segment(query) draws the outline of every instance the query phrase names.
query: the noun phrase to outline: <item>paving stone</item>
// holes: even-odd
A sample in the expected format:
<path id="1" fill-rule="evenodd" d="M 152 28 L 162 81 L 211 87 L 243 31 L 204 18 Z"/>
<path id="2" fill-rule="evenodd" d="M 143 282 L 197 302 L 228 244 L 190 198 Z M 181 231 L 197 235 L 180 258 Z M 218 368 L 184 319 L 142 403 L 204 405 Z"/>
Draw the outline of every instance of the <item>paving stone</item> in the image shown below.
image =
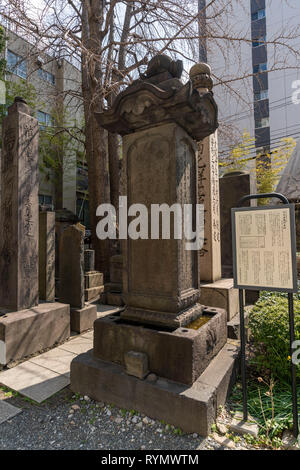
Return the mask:
<path id="1" fill-rule="evenodd" d="M 240 434 L 249 434 L 255 437 L 257 437 L 259 429 L 257 424 L 254 419 L 249 416 L 247 421 L 243 421 L 243 414 L 239 412 L 236 412 L 230 425 L 229 426 L 230 431 Z"/>
<path id="2" fill-rule="evenodd" d="M 70 381 L 67 375 L 60 375 L 51 370 L 31 362 L 27 361 L 11 369 L 0 373 L 0 383 L 6 386 L 39 403 L 42 402 L 65 387 L 69 385 Z"/>
<path id="3" fill-rule="evenodd" d="M 83 338 L 91 340 L 93 340 L 93 330 L 90 331 L 81 335 L 80 337 Z"/>
<path id="4" fill-rule="evenodd" d="M 35 364 L 36 364 L 49 369 L 59 374 L 69 374 L 70 370 L 70 364 L 76 355 L 74 353 L 64 350 L 60 348 L 56 348 L 33 358 L 28 361 Z"/>
<path id="5" fill-rule="evenodd" d="M 1 424 L 9 419 L 13 418 L 13 417 L 22 412 L 22 410 L 8 403 L 4 400 L 0 400 L 0 424 Z"/>
<path id="6" fill-rule="evenodd" d="M 61 349 L 65 351 L 67 351 L 77 355 L 80 354 L 84 353 L 93 348 L 93 341 L 90 339 L 80 336 L 65 343 L 57 348 L 57 349 Z"/>

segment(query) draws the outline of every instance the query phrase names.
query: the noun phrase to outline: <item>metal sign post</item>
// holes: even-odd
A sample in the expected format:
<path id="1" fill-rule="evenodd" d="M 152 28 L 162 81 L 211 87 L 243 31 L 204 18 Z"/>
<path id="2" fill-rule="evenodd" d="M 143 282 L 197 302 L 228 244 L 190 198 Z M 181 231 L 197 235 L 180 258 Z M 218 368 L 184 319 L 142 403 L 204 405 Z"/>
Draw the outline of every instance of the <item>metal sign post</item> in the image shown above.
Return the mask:
<path id="1" fill-rule="evenodd" d="M 243 391 L 243 419 L 248 420 L 247 399 L 246 364 L 246 342 L 244 312 L 244 289 L 288 292 L 289 326 L 291 367 L 292 391 L 293 431 L 294 438 L 299 436 L 296 376 L 296 366 L 293 362 L 293 346 L 295 338 L 293 293 L 298 291 L 297 279 L 296 256 L 295 225 L 294 205 L 290 204 L 286 197 L 278 193 L 269 193 L 265 194 L 254 194 L 243 197 L 237 204 L 241 205 L 248 200 L 264 198 L 278 198 L 285 204 L 284 211 L 279 211 L 284 206 L 271 206 L 232 208 L 233 243 L 233 257 L 234 287 L 239 288 L 240 317 L 241 359 L 241 371 Z M 253 258 L 259 260 L 255 270 L 260 269 L 261 258 L 259 252 L 264 254 L 263 260 L 268 258 L 273 259 L 273 266 L 268 267 L 268 262 L 265 262 L 263 273 L 265 277 L 263 281 L 258 282 L 259 276 L 256 271 L 252 276 L 253 283 L 247 277 L 248 273 L 243 273 L 244 266 L 249 269 L 249 260 L 251 253 Z M 282 271 L 275 282 L 273 277 L 274 257 L 278 254 L 283 271 L 286 275 L 286 286 L 282 288 L 281 281 Z M 273 220 L 272 246 L 267 250 L 267 218 L 274 215 Z M 241 232 L 237 233 L 236 216 L 240 217 L 242 228 Z M 290 247 L 284 246 L 285 250 L 281 250 L 284 243 L 284 235 L 290 243 Z M 273 241 L 279 236 L 278 247 L 278 253 L 274 254 L 276 242 Z M 257 232 L 253 233 L 252 227 L 253 221 L 252 214 L 256 225 Z M 276 232 L 281 230 L 280 235 Z"/>

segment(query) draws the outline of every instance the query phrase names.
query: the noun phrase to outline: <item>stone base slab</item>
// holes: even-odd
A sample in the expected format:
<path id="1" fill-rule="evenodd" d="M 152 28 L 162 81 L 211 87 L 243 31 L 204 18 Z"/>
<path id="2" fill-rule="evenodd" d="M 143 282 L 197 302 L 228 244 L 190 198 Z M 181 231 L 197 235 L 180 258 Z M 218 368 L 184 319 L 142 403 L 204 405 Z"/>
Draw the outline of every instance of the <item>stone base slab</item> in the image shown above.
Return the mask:
<path id="1" fill-rule="evenodd" d="M 123 319 L 136 322 L 140 324 L 144 324 L 155 325 L 161 327 L 165 327 L 171 329 L 175 329 L 186 325 L 190 323 L 201 315 L 204 307 L 196 303 L 184 310 L 177 313 L 155 311 L 144 309 L 136 308 L 131 306 L 127 306 L 121 315 Z"/>
<path id="2" fill-rule="evenodd" d="M 228 321 L 236 315 L 239 311 L 239 296 L 238 289 L 233 287 L 233 279 L 221 279 L 212 283 L 201 283 L 200 287 L 201 291 L 200 300 L 199 302 L 203 305 L 208 305 L 213 307 L 222 308 L 227 311 L 227 317 Z"/>
<path id="3" fill-rule="evenodd" d="M 107 292 L 106 295 L 106 302 L 108 305 L 112 305 L 123 306 L 124 304 L 123 298 L 121 293 L 111 292 Z"/>
<path id="4" fill-rule="evenodd" d="M 123 320 L 123 316 L 113 315 L 97 319 L 94 324 L 94 356 L 99 359 L 125 366 L 125 355 L 129 350 L 147 354 L 149 363 L 149 370 L 158 375 L 180 383 L 192 384 L 205 369 L 213 358 L 226 343 L 227 331 L 226 312 L 220 308 L 202 312 L 210 315 L 211 319 L 197 330 L 184 327 L 178 328 L 173 331 L 162 331 L 159 327 L 155 329 L 146 325 L 137 325 Z"/>
<path id="5" fill-rule="evenodd" d="M 96 305 L 91 305 L 87 304 L 83 309 L 71 309 L 70 316 L 70 325 L 72 331 L 80 333 L 89 329 L 93 328 L 94 323 L 97 318 L 97 309 Z"/>
<path id="6" fill-rule="evenodd" d="M 211 426 L 216 418 L 219 405 L 224 405 L 234 379 L 238 353 L 238 349 L 234 346 L 226 344 L 210 365 L 209 384 L 205 381 L 207 377 L 203 375 L 191 386 L 184 385 L 160 378 L 155 382 L 151 382 L 146 379 L 142 380 L 126 374 L 122 366 L 97 359 L 92 355 L 92 351 L 77 356 L 71 363 L 71 388 L 73 392 L 89 396 L 93 399 L 116 405 L 121 408 L 134 409 L 154 419 L 163 420 L 167 423 L 179 427 L 184 431 L 190 433 L 196 432 L 205 438 L 211 431 Z"/>
<path id="7" fill-rule="evenodd" d="M 55 302 L 53 303 L 42 303 L 37 306 L 30 309 L 15 312 L 11 312 L 4 315 L 0 316 L 0 364 L 5 365 L 12 361 L 18 360 L 62 342 L 67 340 L 70 336 L 70 305 Z"/>
<path id="8" fill-rule="evenodd" d="M 84 290 L 85 298 L 85 302 L 94 301 L 92 300 L 97 300 L 104 291 L 104 286 L 97 286 L 99 287 L 95 287 L 87 289 Z"/>

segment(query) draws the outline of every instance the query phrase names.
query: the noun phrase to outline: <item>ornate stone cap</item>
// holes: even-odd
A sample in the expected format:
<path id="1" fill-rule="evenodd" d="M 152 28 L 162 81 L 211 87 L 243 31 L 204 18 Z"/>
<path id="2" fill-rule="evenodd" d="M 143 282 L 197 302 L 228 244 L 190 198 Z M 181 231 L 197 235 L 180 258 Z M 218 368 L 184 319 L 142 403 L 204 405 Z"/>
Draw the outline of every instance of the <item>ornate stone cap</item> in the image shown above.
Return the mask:
<path id="1" fill-rule="evenodd" d="M 212 92 L 212 81 L 210 77 L 210 67 L 206 64 L 197 64 L 191 68 L 190 79 L 185 85 L 180 79 L 182 72 L 182 62 L 173 60 L 164 55 L 157 55 L 149 62 L 147 72 L 118 95 L 111 109 L 101 113 L 95 113 L 99 125 L 111 132 L 126 135 L 136 131 L 153 127 L 168 122 L 175 122 L 185 130 L 196 141 L 201 140 L 215 131 L 218 126 L 218 110 Z"/>

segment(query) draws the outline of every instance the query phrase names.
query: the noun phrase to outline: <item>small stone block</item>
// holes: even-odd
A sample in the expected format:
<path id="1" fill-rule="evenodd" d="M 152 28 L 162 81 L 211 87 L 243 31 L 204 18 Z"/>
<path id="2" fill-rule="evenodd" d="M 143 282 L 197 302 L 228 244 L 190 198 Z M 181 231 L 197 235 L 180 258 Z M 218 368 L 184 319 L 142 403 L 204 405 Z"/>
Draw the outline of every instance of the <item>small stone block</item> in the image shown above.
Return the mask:
<path id="1" fill-rule="evenodd" d="M 98 286 L 100 287 L 96 287 L 85 289 L 85 301 L 88 302 L 93 300 L 97 300 L 100 295 L 104 292 L 104 286 Z"/>
<path id="2" fill-rule="evenodd" d="M 18 414 L 21 413 L 22 410 L 8 403 L 4 400 L 0 400 L 0 424 L 12 418 Z"/>
<path id="3" fill-rule="evenodd" d="M 128 375 L 132 375 L 143 380 L 149 371 L 148 368 L 148 358 L 146 354 L 144 353 L 134 351 L 130 351 L 126 353 L 125 353 L 124 357 L 125 367 L 126 372 Z"/>
<path id="4" fill-rule="evenodd" d="M 250 416 L 248 416 L 248 420 L 244 421 L 243 417 L 243 413 L 237 412 L 234 416 L 229 428 L 232 432 L 234 432 L 238 434 L 249 434 L 257 438 L 259 429 L 257 424 L 255 420 Z"/>
<path id="5" fill-rule="evenodd" d="M 96 271 L 91 271 L 93 272 L 89 272 L 85 273 L 85 288 L 87 289 L 95 287 L 98 287 L 103 285 L 103 273 Z"/>
<path id="6" fill-rule="evenodd" d="M 93 328 L 94 321 L 97 319 L 97 308 L 95 305 L 91 305 L 87 304 L 84 308 L 80 309 L 71 309 L 70 314 L 70 323 L 71 331 L 74 331 L 80 333 L 89 329 Z"/>

